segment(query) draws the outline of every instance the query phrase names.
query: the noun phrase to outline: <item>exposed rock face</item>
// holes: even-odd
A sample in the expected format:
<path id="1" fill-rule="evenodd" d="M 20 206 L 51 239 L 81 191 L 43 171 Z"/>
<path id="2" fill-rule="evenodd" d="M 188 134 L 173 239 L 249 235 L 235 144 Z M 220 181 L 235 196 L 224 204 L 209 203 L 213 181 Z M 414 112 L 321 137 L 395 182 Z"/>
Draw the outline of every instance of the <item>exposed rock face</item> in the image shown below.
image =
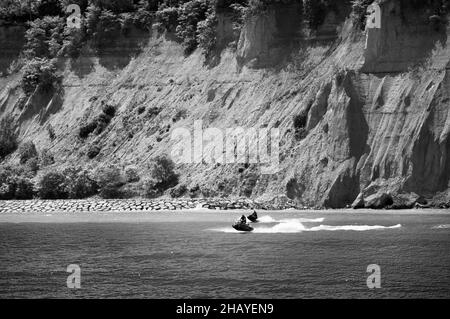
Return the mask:
<path id="1" fill-rule="evenodd" d="M 412 8 L 402 9 L 393 0 L 382 2 L 382 29 L 370 30 L 366 49 L 366 37 L 353 29 L 350 21 L 338 21 L 340 33 L 337 40 L 301 40 L 301 27 L 292 19 L 293 31 L 280 22 L 280 10 L 275 8 L 249 22 L 242 31 L 237 50 L 224 49 L 215 67 L 207 66 L 199 51 L 186 58 L 179 44 L 160 38 L 151 38 L 143 50 L 124 67 L 109 68 L 97 57 L 88 58 L 91 68 L 80 75 L 67 65 L 62 91 L 46 100 L 35 98 L 34 107 L 21 111 L 15 106 L 21 96 L 17 75 L 0 79 L 0 114 L 14 113 L 20 121 L 21 140 L 34 139 L 39 149 L 50 148 L 59 161 L 96 164 L 115 161 L 143 166 L 154 156 L 169 152 L 173 143 L 170 138 L 171 130 L 182 127 L 192 130 L 195 120 L 202 120 L 205 128 L 277 128 L 281 131 L 280 152 L 280 169 L 277 174 L 263 175 L 258 165 L 229 164 L 225 165 L 180 164 L 181 181 L 191 188 L 197 186 L 212 196 L 248 195 L 263 199 L 286 195 L 301 205 L 340 208 L 352 204 L 356 207 L 408 207 L 438 194 L 441 201 L 450 202 L 450 92 L 448 30 L 429 26 L 426 12 L 415 12 Z M 81 142 L 77 135 L 81 122 L 95 116 L 104 101 L 119 106 L 116 116 L 104 132 Z M 101 144 L 101 151 L 94 161 L 85 155 L 91 143 Z M 138 114 L 136 110 L 141 106 L 161 111 L 156 115 Z M 49 123 L 54 127 L 57 139 L 50 141 L 45 130 Z M 302 127 L 293 127 L 294 118 L 299 114 L 306 119 Z M 416 23 L 407 23 L 402 17 L 402 10 L 407 10 Z M 222 25 L 220 33 L 229 35 L 228 26 Z M 7 161 L 14 161 L 17 157 L 13 155 Z M 175 118 L 180 111 L 184 117 Z"/>
<path id="2" fill-rule="evenodd" d="M 391 195 L 386 193 L 378 193 L 370 196 L 366 198 L 365 203 L 366 201 L 365 206 L 366 208 L 377 209 L 381 209 L 388 206 L 393 204 L 393 200 Z"/>
<path id="3" fill-rule="evenodd" d="M 409 209 L 414 208 L 416 204 L 425 205 L 427 204 L 426 200 L 422 197 L 414 193 L 398 193 L 400 194 L 395 194 L 391 196 L 392 198 L 392 202 L 393 202 L 389 207 L 389 208 L 396 209 Z"/>
<path id="4" fill-rule="evenodd" d="M 243 29 L 238 45 L 237 52 L 237 57 L 243 65 L 253 60 L 254 65 L 261 63 L 270 58 L 270 43 L 273 41 L 276 30 L 276 26 L 273 12 L 270 14 L 253 17 L 251 19 Z"/>
<path id="5" fill-rule="evenodd" d="M 367 48 L 364 53 L 365 61 L 362 71 L 373 73 L 382 73 L 405 72 L 412 68 L 429 61 L 428 59 L 430 55 L 434 55 L 433 59 L 431 64 L 437 68 L 441 69 L 445 67 L 448 62 L 448 56 L 450 52 L 447 46 L 447 30 L 444 24 L 438 25 L 434 24 L 430 19 L 434 14 L 436 7 L 432 5 L 438 1 L 431 1 L 429 5 L 420 10 L 416 10 L 404 1 L 386 0 L 378 1 L 381 9 L 381 29 L 373 28 L 368 30 L 367 41 Z"/>
<path id="6" fill-rule="evenodd" d="M 236 55 L 237 60 L 241 65 L 244 64 L 251 67 L 268 67 L 273 66 L 282 61 L 286 52 L 287 48 L 296 37 L 300 24 L 298 3 L 289 5 L 275 5 L 262 14 L 258 16 L 251 17 L 246 23 L 243 28 L 239 40 Z"/>

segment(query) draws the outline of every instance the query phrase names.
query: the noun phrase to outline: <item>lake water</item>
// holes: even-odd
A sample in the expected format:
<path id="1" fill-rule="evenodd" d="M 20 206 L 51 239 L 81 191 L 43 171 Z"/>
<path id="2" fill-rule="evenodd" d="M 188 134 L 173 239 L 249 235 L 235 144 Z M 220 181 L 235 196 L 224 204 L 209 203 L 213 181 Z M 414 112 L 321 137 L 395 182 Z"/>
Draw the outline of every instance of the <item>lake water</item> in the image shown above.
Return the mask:
<path id="1" fill-rule="evenodd" d="M 334 298 L 450 298 L 450 211 L 427 211 L 397 212 L 373 211 L 259 212 L 262 223 L 256 224 L 254 233 L 238 233 L 231 228 L 232 221 L 240 216 L 241 212 L 209 212 L 200 211 L 147 213 L 109 213 L 6 215 L 0 215 L 0 298 L 93 298 Z M 81 289 L 68 289 L 66 283 L 67 275 L 66 269 L 69 264 L 78 264 L 81 269 Z M 378 264 L 381 270 L 381 288 L 373 290 L 367 288 L 367 265 Z"/>

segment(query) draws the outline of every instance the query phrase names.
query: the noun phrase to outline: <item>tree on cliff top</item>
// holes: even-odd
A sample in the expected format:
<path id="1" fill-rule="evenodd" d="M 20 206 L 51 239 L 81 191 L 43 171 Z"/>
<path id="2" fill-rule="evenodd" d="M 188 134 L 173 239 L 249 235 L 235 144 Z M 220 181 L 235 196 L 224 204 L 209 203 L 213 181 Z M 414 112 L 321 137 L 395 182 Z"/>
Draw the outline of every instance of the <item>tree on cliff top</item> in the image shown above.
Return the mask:
<path id="1" fill-rule="evenodd" d="M 22 88 L 27 95 L 32 94 L 38 87 L 44 91 L 49 91 L 53 89 L 55 84 L 58 80 L 58 76 L 56 74 L 56 68 L 53 63 L 53 62 L 46 59 L 42 59 L 36 58 L 26 63 L 23 69 L 23 74 L 21 84 Z"/>
<path id="2" fill-rule="evenodd" d="M 210 4 L 208 0 L 193 0 L 184 4 L 179 10 L 178 25 L 176 29 L 176 33 L 179 38 L 183 40 L 183 45 L 184 45 L 186 54 L 190 54 L 197 48 L 198 42 L 197 38 L 198 28 L 199 23 L 207 19 Z"/>
<path id="3" fill-rule="evenodd" d="M 324 22 L 326 13 L 326 4 L 321 0 L 305 0 L 304 3 L 304 11 L 305 17 L 308 22 L 310 28 L 314 30 L 318 28 Z"/>
<path id="4" fill-rule="evenodd" d="M 352 18 L 355 26 L 362 30 L 364 30 L 366 24 L 367 10 L 368 6 L 374 2 L 374 0 L 353 0 L 352 3 Z"/>

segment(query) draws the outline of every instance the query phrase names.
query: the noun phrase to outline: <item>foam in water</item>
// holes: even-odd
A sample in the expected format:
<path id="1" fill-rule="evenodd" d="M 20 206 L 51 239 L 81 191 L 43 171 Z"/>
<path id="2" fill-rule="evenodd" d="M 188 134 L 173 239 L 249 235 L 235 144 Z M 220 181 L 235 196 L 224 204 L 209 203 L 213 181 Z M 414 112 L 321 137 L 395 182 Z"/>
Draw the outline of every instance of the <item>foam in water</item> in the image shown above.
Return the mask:
<path id="1" fill-rule="evenodd" d="M 282 222 L 275 225 L 271 227 L 267 227 L 255 228 L 254 231 L 256 233 L 298 233 L 307 230 L 301 222 L 293 220 L 289 222 Z"/>
<path id="2" fill-rule="evenodd" d="M 270 227 L 265 226 L 261 227 L 256 226 L 259 224 L 254 225 L 254 229 L 253 233 L 297 233 L 311 231 L 365 231 L 387 229 L 391 229 L 402 228 L 401 223 L 393 226 L 369 225 L 343 225 L 339 226 L 323 225 L 316 226 L 308 228 L 302 223 L 308 223 L 323 222 L 324 218 L 310 219 L 285 219 L 278 221 L 269 216 L 264 216 L 259 219 L 261 223 L 275 223 L 277 224 Z M 243 232 L 238 232 L 231 227 L 225 227 L 210 230 L 213 231 L 227 233 L 241 233 Z"/>
<path id="3" fill-rule="evenodd" d="M 450 224 L 442 224 L 440 225 L 438 225 L 431 228 L 433 229 L 448 229 L 450 228 Z"/>
<path id="4" fill-rule="evenodd" d="M 276 221 L 275 219 L 270 216 L 263 216 L 258 218 L 259 223 L 275 223 Z"/>
<path id="5" fill-rule="evenodd" d="M 324 218 L 306 219 L 308 218 L 289 219 L 285 219 L 277 220 L 272 217 L 267 215 L 268 216 L 263 216 L 259 218 L 258 219 L 258 220 L 260 224 L 269 223 L 288 223 L 292 222 L 311 223 L 319 223 L 324 221 Z"/>
<path id="6" fill-rule="evenodd" d="M 401 224 L 396 224 L 398 225 L 390 226 L 384 226 L 376 225 L 372 226 L 366 225 L 352 225 L 336 226 L 322 225 L 308 229 L 308 231 L 318 231 L 322 230 L 331 231 L 340 231 L 338 230 L 347 231 L 366 231 L 370 230 L 387 229 L 391 229 L 402 228 Z"/>
<path id="7" fill-rule="evenodd" d="M 198 204 L 197 204 L 195 208 L 191 208 L 187 209 L 186 210 L 198 212 L 210 212 L 212 211 L 208 208 L 203 207 L 203 205 L 204 204 L 200 203 Z"/>

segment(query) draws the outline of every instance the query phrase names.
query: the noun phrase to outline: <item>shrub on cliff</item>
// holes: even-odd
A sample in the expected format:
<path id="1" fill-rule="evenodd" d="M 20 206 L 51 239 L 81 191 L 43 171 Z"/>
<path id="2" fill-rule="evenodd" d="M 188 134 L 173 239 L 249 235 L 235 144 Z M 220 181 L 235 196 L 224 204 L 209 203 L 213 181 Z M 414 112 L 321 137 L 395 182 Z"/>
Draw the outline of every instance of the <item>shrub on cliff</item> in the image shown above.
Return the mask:
<path id="1" fill-rule="evenodd" d="M 80 127 L 79 133 L 79 137 L 83 139 L 87 138 L 90 134 L 94 132 L 97 126 L 97 122 L 95 121 L 91 121 L 90 123 L 84 124 Z"/>
<path id="2" fill-rule="evenodd" d="M 69 198 L 74 199 L 81 199 L 89 197 L 97 194 L 98 190 L 98 186 L 91 173 L 87 170 L 80 167 L 69 167 L 64 170 L 63 174 L 66 178 L 65 184 L 65 188 Z"/>
<path id="3" fill-rule="evenodd" d="M 247 173 L 246 173 L 243 179 L 242 184 L 240 188 L 240 196 L 251 197 L 251 196 L 256 185 L 258 180 L 258 174 L 257 174 L 253 172 L 249 172 Z"/>
<path id="4" fill-rule="evenodd" d="M 100 8 L 105 10 L 109 10 L 115 13 L 130 12 L 134 11 L 135 9 L 134 2 L 136 1 L 130 0 L 94 0 L 91 2 Z"/>
<path id="5" fill-rule="evenodd" d="M 30 159 L 38 157 L 38 153 L 36 149 L 35 145 L 32 141 L 29 141 L 22 143 L 19 147 L 18 151 L 20 159 L 20 163 L 23 164 L 27 163 Z"/>
<path id="6" fill-rule="evenodd" d="M 163 3 L 169 2 L 170 3 L 175 2 L 179 2 L 175 0 L 168 0 L 170 1 L 164 0 L 139 0 L 137 6 L 138 10 L 140 9 L 145 10 L 151 12 L 155 12 L 157 11 L 159 6 Z"/>
<path id="7" fill-rule="evenodd" d="M 19 177 L 16 181 L 15 199 L 22 200 L 26 200 L 33 199 L 34 195 L 34 185 L 32 181 L 28 178 L 24 177 Z"/>
<path id="8" fill-rule="evenodd" d="M 318 28 L 324 22 L 326 14 L 327 9 L 326 5 L 323 1 L 313 0 L 305 0 L 304 3 L 304 11 L 305 17 L 308 22 L 310 28 L 314 30 Z"/>
<path id="9" fill-rule="evenodd" d="M 88 29 L 94 41 L 94 44 L 99 48 L 100 48 L 111 43 L 120 35 L 121 29 L 121 21 L 119 15 L 109 10 L 104 10 L 99 12 L 96 10 L 92 10 L 92 17 L 88 16 L 88 25 Z M 92 22 L 89 22 L 90 18 L 96 19 Z"/>
<path id="10" fill-rule="evenodd" d="M 365 28 L 367 17 L 367 10 L 368 6 L 374 2 L 374 0 L 353 0 L 352 3 L 352 16 L 353 24 L 358 28 L 362 30 L 366 29 Z"/>
<path id="11" fill-rule="evenodd" d="M 100 196 L 103 198 L 120 198 L 122 195 L 120 189 L 125 183 L 121 171 L 117 166 L 113 165 L 110 165 L 98 168 L 95 173 L 95 180 L 99 188 Z"/>
<path id="12" fill-rule="evenodd" d="M 182 184 L 176 186 L 171 189 L 170 189 L 169 193 L 172 198 L 179 198 L 186 194 L 187 193 L 187 189 L 186 185 Z"/>
<path id="13" fill-rule="evenodd" d="M 92 36 L 93 36 L 96 31 L 99 18 L 101 14 L 101 9 L 93 4 L 91 4 L 86 8 L 85 19 L 86 31 L 87 35 Z"/>
<path id="14" fill-rule="evenodd" d="M 233 27 L 235 31 L 240 32 L 245 22 L 255 16 L 261 15 L 266 13 L 270 5 L 273 5 L 280 2 L 285 5 L 296 3 L 297 5 L 299 16 L 302 16 L 303 12 L 303 0 L 220 0 L 216 2 L 216 10 L 232 9 L 236 14 L 233 18 Z"/>
<path id="15" fill-rule="evenodd" d="M 210 8 L 210 2 L 207 0 L 192 0 L 187 2 L 180 7 L 178 21 L 178 25 L 176 29 L 176 34 L 183 42 L 186 54 L 190 54 L 197 48 L 198 44 L 197 38 L 198 30 L 198 24 L 206 19 Z"/>
<path id="16" fill-rule="evenodd" d="M 24 166 L 25 170 L 26 171 L 28 175 L 33 177 L 36 176 L 36 175 L 40 168 L 39 164 L 39 160 L 38 157 L 33 157 L 26 162 Z"/>
<path id="17" fill-rule="evenodd" d="M 38 190 L 38 194 L 41 199 L 68 199 L 68 193 L 66 187 L 66 178 L 64 174 L 60 172 L 54 171 L 46 173 L 39 179 L 37 188 Z"/>
<path id="18" fill-rule="evenodd" d="M 215 48 L 217 39 L 216 40 L 216 36 L 217 18 L 215 12 L 212 7 L 210 7 L 207 15 L 206 19 L 198 23 L 197 28 L 197 41 L 199 46 L 202 50 L 204 55 L 208 58 Z"/>
<path id="19" fill-rule="evenodd" d="M 34 195 L 33 188 L 33 184 L 31 180 L 27 178 L 21 177 L 13 177 L 8 179 L 7 183 L 0 184 L 0 200 L 10 200 L 14 199 L 21 200 L 26 200 L 33 199 Z"/>
<path id="20" fill-rule="evenodd" d="M 62 14 L 62 10 L 61 1 L 59 0 L 41 0 L 37 2 L 37 8 L 36 8 L 38 16 L 57 16 Z"/>
<path id="21" fill-rule="evenodd" d="M 46 149 L 43 149 L 40 154 L 39 157 L 39 162 L 40 166 L 45 167 L 51 165 L 55 163 L 55 160 L 53 155 L 50 150 Z"/>
<path id="22" fill-rule="evenodd" d="M 114 112 L 110 113 L 109 111 L 106 111 L 110 109 L 103 109 L 102 113 L 98 115 L 95 121 L 96 121 L 96 125 L 95 134 L 98 135 L 104 131 L 105 129 L 109 124 L 114 116 L 115 112 L 115 110 L 114 108 Z"/>
<path id="23" fill-rule="evenodd" d="M 236 1 L 236 2 L 230 5 L 230 7 L 234 9 L 239 15 L 242 22 L 244 22 L 251 18 L 251 17 L 259 15 L 263 13 L 267 10 L 268 4 L 270 4 L 270 2 L 269 1 L 261 0 L 249 0 L 244 2 L 240 1 Z"/>
<path id="24" fill-rule="evenodd" d="M 190 188 L 188 193 L 189 197 L 194 198 L 196 198 L 200 196 L 201 192 L 200 186 L 198 184 Z"/>
<path id="25" fill-rule="evenodd" d="M 32 16 L 37 15 L 36 4 L 37 3 L 33 3 L 28 0 L 2 0 L 0 3 L 0 20 L 15 22 L 23 22 L 28 20 Z"/>
<path id="26" fill-rule="evenodd" d="M 201 195 L 205 198 L 210 198 L 217 197 L 218 193 L 217 191 L 205 185 L 202 185 L 201 188 Z"/>
<path id="27" fill-rule="evenodd" d="M 53 127 L 50 123 L 47 127 L 47 129 L 48 137 L 53 141 L 56 137 L 56 135 Z"/>
<path id="28" fill-rule="evenodd" d="M 162 4 L 158 9 L 158 10 L 155 15 L 156 16 L 156 20 L 161 26 L 161 27 L 169 32 L 175 32 L 178 24 L 178 19 L 179 11 L 178 7 L 173 7 L 165 5 L 167 4 Z"/>
<path id="29" fill-rule="evenodd" d="M 5 116 L 0 122 L 0 161 L 6 156 L 13 152 L 17 147 L 17 135 L 15 131 L 14 123 L 14 119 L 10 116 Z"/>
<path id="30" fill-rule="evenodd" d="M 87 155 L 89 159 L 93 159 L 100 153 L 101 149 L 101 147 L 97 144 L 94 144 L 90 145 L 87 151 Z"/>
<path id="31" fill-rule="evenodd" d="M 89 0 L 58 0 L 60 1 L 63 12 L 65 12 L 66 9 L 69 5 L 73 4 L 77 4 L 82 12 L 86 12 L 85 11 L 89 3 Z"/>
<path id="32" fill-rule="evenodd" d="M 102 112 L 111 118 L 115 116 L 116 112 L 116 108 L 113 106 L 109 104 L 105 104 L 102 109 Z"/>
<path id="33" fill-rule="evenodd" d="M 105 128 L 109 125 L 116 112 L 116 108 L 113 106 L 107 104 L 103 106 L 102 113 L 89 122 L 81 126 L 79 132 L 79 137 L 83 139 L 87 138 L 91 133 L 95 133 L 97 135 L 103 132 Z"/>
<path id="34" fill-rule="evenodd" d="M 307 135 L 306 124 L 307 126 L 307 114 L 302 113 L 295 116 L 294 115 L 293 123 L 293 127 L 295 131 L 295 139 L 299 141 L 305 138 Z"/>
<path id="35" fill-rule="evenodd" d="M 151 30 L 152 25 L 154 20 L 154 15 L 148 11 L 141 8 L 138 11 L 133 14 L 133 23 L 134 25 L 142 30 Z"/>
<path id="36" fill-rule="evenodd" d="M 135 183 L 140 181 L 140 177 L 136 167 L 132 166 L 130 166 L 125 169 L 125 173 L 126 181 L 129 183 Z"/>
<path id="37" fill-rule="evenodd" d="M 33 189 L 33 184 L 31 180 L 24 170 L 20 167 L 4 166 L 0 166 L 0 200 L 23 199 L 32 199 L 34 194 Z"/>
<path id="38" fill-rule="evenodd" d="M 178 184 L 179 177 L 175 170 L 175 165 L 173 161 L 169 158 L 165 156 L 159 156 L 155 158 L 153 163 L 151 167 L 151 176 L 155 181 L 155 189 L 162 192 Z"/>
<path id="39" fill-rule="evenodd" d="M 140 187 L 142 191 L 142 195 L 143 197 L 152 199 L 157 197 L 162 194 L 161 193 L 155 186 L 157 182 L 152 178 L 147 177 L 142 180 L 140 184 Z"/>
<path id="40" fill-rule="evenodd" d="M 91 4 L 87 9 L 86 14 L 86 18 L 83 24 L 87 36 L 94 40 L 94 44 L 98 49 L 102 49 L 105 46 L 107 46 L 117 39 L 121 34 L 125 34 L 134 26 L 144 29 L 149 29 L 151 24 L 152 19 L 150 14 L 144 10 L 138 10 L 137 12 L 131 11 L 111 10 L 109 6 L 101 7 Z"/>
<path id="41" fill-rule="evenodd" d="M 84 43 L 86 39 L 86 28 L 83 20 L 80 29 L 74 28 L 69 28 L 67 25 L 64 30 L 62 49 L 60 51 L 60 55 L 72 58 L 72 59 L 76 59 L 80 56 Z"/>
<path id="42" fill-rule="evenodd" d="M 97 194 L 98 190 L 98 186 L 96 182 L 89 171 L 79 167 L 68 167 L 61 171 L 55 171 L 49 172 L 43 175 L 38 182 L 38 194 L 41 199 L 83 199 Z"/>
<path id="43" fill-rule="evenodd" d="M 29 58 L 51 58 L 56 56 L 62 47 L 64 26 L 64 19 L 57 17 L 46 16 L 41 19 L 39 18 L 33 21 L 29 22 L 29 27 L 25 35 L 26 40 L 25 49 L 25 55 Z"/>
<path id="44" fill-rule="evenodd" d="M 21 86 L 24 92 L 28 95 L 32 94 L 37 88 L 41 89 L 44 91 L 48 91 L 53 90 L 58 80 L 58 76 L 56 74 L 56 69 L 52 61 L 48 60 L 44 58 L 36 58 L 29 61 L 27 61 L 23 68 L 23 75 L 21 81 Z"/>
<path id="45" fill-rule="evenodd" d="M 0 200 L 9 200 L 14 198 L 15 196 L 15 183 L 13 183 L 13 172 L 10 166 L 0 166 Z"/>

